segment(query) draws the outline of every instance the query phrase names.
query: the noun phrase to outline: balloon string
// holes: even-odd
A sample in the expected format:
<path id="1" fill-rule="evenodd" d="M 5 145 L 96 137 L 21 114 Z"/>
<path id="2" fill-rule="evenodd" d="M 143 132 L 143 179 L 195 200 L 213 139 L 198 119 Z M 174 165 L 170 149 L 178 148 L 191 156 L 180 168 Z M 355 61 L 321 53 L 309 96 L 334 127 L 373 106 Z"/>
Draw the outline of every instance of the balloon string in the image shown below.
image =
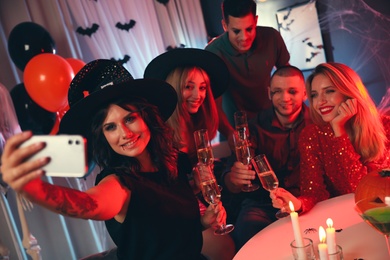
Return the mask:
<path id="1" fill-rule="evenodd" d="M 54 125 L 50 133 L 48 134 L 52 135 L 56 135 L 58 133 L 60 121 L 61 120 L 60 115 L 60 113 L 58 112 L 56 112 L 56 117 Z"/>

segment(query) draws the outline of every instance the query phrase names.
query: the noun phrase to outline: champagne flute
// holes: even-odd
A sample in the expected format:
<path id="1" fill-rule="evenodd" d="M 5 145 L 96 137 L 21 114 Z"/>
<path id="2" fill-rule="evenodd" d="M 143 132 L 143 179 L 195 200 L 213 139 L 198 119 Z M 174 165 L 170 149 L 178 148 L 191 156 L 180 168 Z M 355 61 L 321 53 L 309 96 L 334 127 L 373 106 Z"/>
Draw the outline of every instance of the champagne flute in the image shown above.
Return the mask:
<path id="1" fill-rule="evenodd" d="M 197 151 L 198 162 L 201 164 L 210 165 L 212 170 L 214 167 L 214 157 L 210 140 L 209 138 L 207 129 L 201 129 L 193 132 L 196 147 Z M 218 185 L 218 186 L 221 192 L 223 190 L 222 186 Z"/>
<path id="2" fill-rule="evenodd" d="M 214 158 L 212 149 L 207 129 L 200 129 L 202 130 L 198 130 L 193 133 L 196 147 L 197 151 L 197 155 L 199 163 L 206 165 L 213 165 L 214 161 Z"/>
<path id="3" fill-rule="evenodd" d="M 236 130 L 233 135 L 233 140 L 234 140 L 236 156 L 237 160 L 245 165 L 249 165 L 251 161 L 252 158 L 250 148 L 248 144 L 247 140 L 243 139 L 240 137 L 240 133 Z M 256 190 L 259 189 L 259 185 L 251 183 L 243 186 L 241 190 L 245 192 L 251 192 Z"/>
<path id="4" fill-rule="evenodd" d="M 210 165 L 200 164 L 200 162 L 197 166 L 196 174 L 200 184 L 203 197 L 204 197 L 205 201 L 212 205 L 217 205 L 221 200 L 221 193 L 217 183 L 214 175 L 211 169 Z M 214 234 L 219 235 L 224 235 L 230 233 L 235 227 L 231 224 L 221 224 L 214 230 Z"/>
<path id="5" fill-rule="evenodd" d="M 355 209 L 362 218 L 368 224 L 380 233 L 383 234 L 386 240 L 386 243 L 389 256 L 390 256 L 390 244 L 389 240 L 390 232 L 390 197 L 386 197 L 382 198 L 374 197 L 376 198 L 366 198 L 356 202 Z"/>
<path id="6" fill-rule="evenodd" d="M 273 190 L 277 189 L 279 187 L 279 183 L 278 179 L 269 163 L 267 158 L 265 154 L 261 154 L 256 156 L 252 159 L 252 163 L 254 167 L 255 171 L 256 171 L 264 189 L 270 192 Z M 278 210 L 278 211 L 275 216 L 278 218 L 282 218 L 287 216 L 290 214 L 289 213 Z"/>
<path id="7" fill-rule="evenodd" d="M 244 140 L 248 140 L 249 138 L 249 129 L 248 127 L 247 116 L 245 111 L 236 111 L 234 114 L 235 128 L 239 135 L 240 139 Z"/>

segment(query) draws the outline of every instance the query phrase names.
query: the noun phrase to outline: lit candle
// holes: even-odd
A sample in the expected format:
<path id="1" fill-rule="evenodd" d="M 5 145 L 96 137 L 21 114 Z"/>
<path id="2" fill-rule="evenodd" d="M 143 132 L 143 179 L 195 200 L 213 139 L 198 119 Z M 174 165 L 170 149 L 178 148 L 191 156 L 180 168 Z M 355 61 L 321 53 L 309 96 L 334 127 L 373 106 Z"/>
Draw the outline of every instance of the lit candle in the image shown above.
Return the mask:
<path id="1" fill-rule="evenodd" d="M 289 200 L 290 215 L 293 229 L 294 235 L 295 243 L 298 248 L 297 252 L 298 254 L 298 258 L 301 259 L 306 259 L 306 257 L 304 249 L 304 245 L 301 232 L 300 227 L 298 216 L 298 213 L 294 211 L 294 206 L 292 202 L 290 201 Z"/>
<path id="2" fill-rule="evenodd" d="M 326 238 L 326 233 L 323 227 L 321 225 L 319 228 L 319 237 L 320 243 L 318 244 L 318 248 L 320 260 L 328 260 L 328 250 L 326 242 L 325 244 Z"/>
<path id="3" fill-rule="evenodd" d="M 337 252 L 336 243 L 335 233 L 335 229 L 333 226 L 333 220 L 330 218 L 329 217 L 326 221 L 327 226 L 329 226 L 326 229 L 326 241 L 328 249 L 328 253 L 331 254 L 335 253 Z"/>

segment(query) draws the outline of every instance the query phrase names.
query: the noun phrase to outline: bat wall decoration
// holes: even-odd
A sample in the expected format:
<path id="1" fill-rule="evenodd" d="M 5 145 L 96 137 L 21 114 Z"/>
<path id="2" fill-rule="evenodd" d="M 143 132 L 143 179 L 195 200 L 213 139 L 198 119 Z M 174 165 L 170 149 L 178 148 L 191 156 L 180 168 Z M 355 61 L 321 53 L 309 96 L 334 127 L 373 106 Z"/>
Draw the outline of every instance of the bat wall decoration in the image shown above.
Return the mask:
<path id="1" fill-rule="evenodd" d="M 119 59 L 117 60 L 113 58 L 111 58 L 111 60 L 116 61 L 122 65 L 126 63 L 130 60 L 131 57 L 130 56 L 126 54 L 127 55 L 124 55 L 123 59 Z"/>
<path id="2" fill-rule="evenodd" d="M 86 36 L 84 35 L 88 35 L 90 38 L 92 34 L 93 34 L 99 29 L 99 25 L 95 23 L 90 27 L 86 27 L 85 29 L 81 27 L 81 26 L 77 28 L 76 32 L 80 34 Z"/>
<path id="3" fill-rule="evenodd" d="M 119 22 L 115 25 L 118 29 L 124 30 L 128 31 L 134 27 L 136 23 L 137 22 L 131 19 L 129 22 L 130 23 L 125 23 L 123 24 Z"/>
<path id="4" fill-rule="evenodd" d="M 277 22 L 279 27 L 279 31 L 283 39 L 290 54 L 290 63 L 304 71 L 313 69 L 317 65 L 326 61 L 324 46 L 321 33 L 317 11 L 316 4 L 317 1 L 308 0 L 308 1 L 299 3 L 279 10 L 276 13 Z"/>
<path id="5" fill-rule="evenodd" d="M 168 51 L 178 48 L 185 48 L 185 45 L 183 44 L 178 45 L 180 46 L 170 46 L 166 47 L 166 51 Z"/>

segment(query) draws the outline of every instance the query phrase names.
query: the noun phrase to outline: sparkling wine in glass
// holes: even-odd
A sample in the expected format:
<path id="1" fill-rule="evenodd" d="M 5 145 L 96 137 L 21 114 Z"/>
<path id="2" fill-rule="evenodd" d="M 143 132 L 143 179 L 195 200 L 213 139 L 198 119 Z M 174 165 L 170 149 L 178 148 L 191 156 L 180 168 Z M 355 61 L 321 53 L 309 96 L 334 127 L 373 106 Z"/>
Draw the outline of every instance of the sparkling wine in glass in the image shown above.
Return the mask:
<path id="1" fill-rule="evenodd" d="M 274 172 L 272 171 L 267 171 L 269 172 L 265 172 L 258 174 L 260 180 L 264 189 L 271 191 L 278 188 L 279 181 L 278 180 Z"/>
<path id="2" fill-rule="evenodd" d="M 237 131 L 240 138 L 240 139 L 244 140 L 248 140 L 249 138 L 249 130 L 248 125 L 246 112 L 244 111 L 237 111 L 234 113 L 235 129 Z"/>
<path id="3" fill-rule="evenodd" d="M 382 199 L 378 197 L 374 198 L 366 198 L 356 202 L 355 209 L 365 222 L 379 232 L 385 236 L 389 257 L 390 255 L 390 243 L 389 239 L 390 233 L 390 196 Z"/>
<path id="4" fill-rule="evenodd" d="M 273 190 L 277 189 L 279 186 L 279 182 L 277 177 L 268 161 L 268 160 L 265 154 L 261 154 L 256 156 L 252 159 L 252 163 L 264 189 L 270 192 Z M 278 218 L 282 218 L 287 216 L 290 214 L 289 213 L 278 210 L 278 211 L 275 216 Z"/>
<path id="5" fill-rule="evenodd" d="M 248 129 L 248 125 L 246 124 L 240 124 L 242 125 L 237 125 L 235 128 L 238 133 L 239 137 L 244 140 L 248 140 L 248 135 L 249 137 L 248 131 L 249 133 Z"/>
<path id="6" fill-rule="evenodd" d="M 210 180 L 201 182 L 201 188 L 202 194 L 206 202 L 210 204 L 214 204 L 214 205 L 219 203 L 221 199 L 221 195 L 220 190 L 216 181 L 213 179 L 214 180 Z"/>
<path id="7" fill-rule="evenodd" d="M 194 132 L 194 138 L 197 151 L 197 155 L 199 163 L 206 165 L 213 165 L 214 161 L 214 158 L 212 149 L 209 137 L 208 136 L 208 132 L 206 129 L 202 129 Z"/>
<path id="8" fill-rule="evenodd" d="M 215 205 L 219 203 L 221 199 L 221 194 L 219 186 L 216 181 L 215 177 L 209 165 L 199 164 L 197 166 L 196 174 L 200 184 L 203 197 L 204 197 L 205 201 L 212 205 Z M 224 235 L 230 233 L 235 227 L 231 224 L 220 224 L 218 228 L 214 230 L 214 234 L 219 235 Z"/>
<path id="9" fill-rule="evenodd" d="M 198 161 L 202 164 L 209 165 L 213 165 L 214 161 L 214 158 L 213 153 L 211 147 L 207 147 L 205 148 L 201 148 L 197 149 L 197 153 Z"/>
<path id="10" fill-rule="evenodd" d="M 234 140 L 236 156 L 237 160 L 245 165 L 249 165 L 251 161 L 252 157 L 251 154 L 250 147 L 247 140 L 243 139 L 241 139 L 239 131 L 235 131 L 233 135 L 233 140 Z M 251 183 L 246 185 L 242 186 L 242 191 L 247 192 L 251 192 L 256 190 L 259 189 L 259 185 Z"/>

